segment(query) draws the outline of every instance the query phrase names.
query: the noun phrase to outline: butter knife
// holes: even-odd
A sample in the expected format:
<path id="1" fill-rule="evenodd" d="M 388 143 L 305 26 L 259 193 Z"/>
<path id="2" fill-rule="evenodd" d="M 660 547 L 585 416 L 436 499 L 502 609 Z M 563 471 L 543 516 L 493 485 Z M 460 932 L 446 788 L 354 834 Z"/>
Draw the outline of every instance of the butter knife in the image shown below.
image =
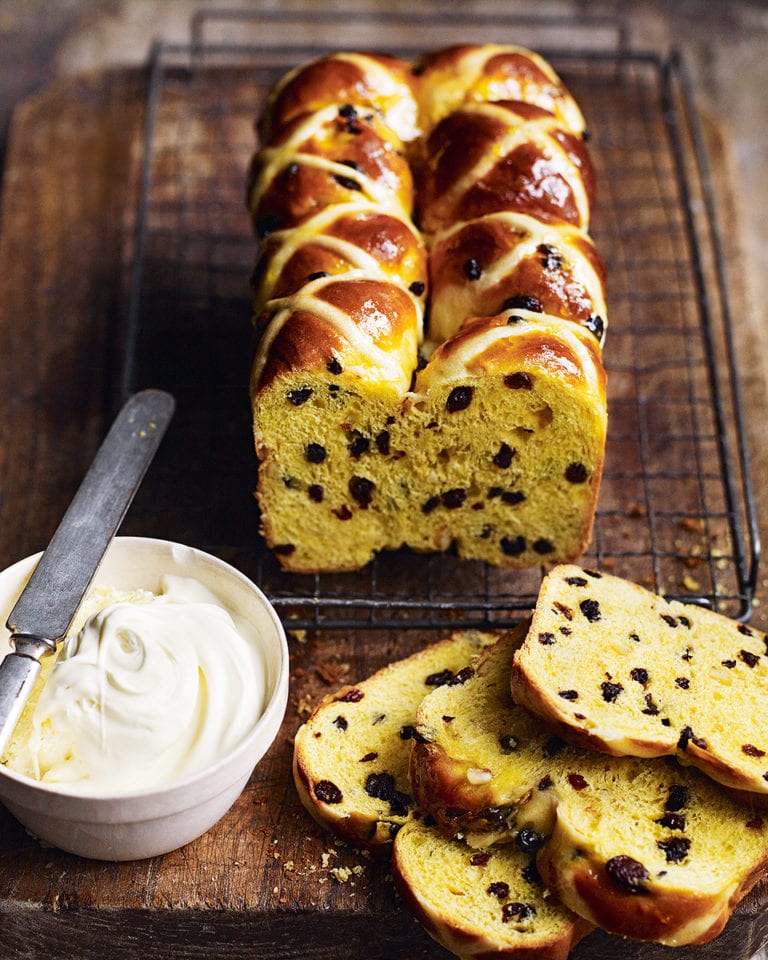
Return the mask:
<path id="1" fill-rule="evenodd" d="M 65 637 L 106 551 L 122 521 L 159 446 L 175 408 L 173 396 L 160 390 L 146 390 L 133 395 L 123 406 L 98 451 L 77 492 L 8 618 L 7 627 L 11 633 L 12 650 L 0 664 L 0 754 L 4 748 L 17 722 L 41 668 L 40 657 L 55 650 L 59 641 Z"/>

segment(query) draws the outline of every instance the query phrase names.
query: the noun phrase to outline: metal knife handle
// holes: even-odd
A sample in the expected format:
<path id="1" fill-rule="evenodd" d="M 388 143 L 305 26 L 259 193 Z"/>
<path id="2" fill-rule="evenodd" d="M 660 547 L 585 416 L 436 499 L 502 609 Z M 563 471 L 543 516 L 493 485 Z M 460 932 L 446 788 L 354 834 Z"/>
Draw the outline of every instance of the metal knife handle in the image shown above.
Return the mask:
<path id="1" fill-rule="evenodd" d="M 27 643 L 21 640 L 17 642 L 15 651 L 5 656 L 0 666 L 0 731 L 0 756 L 2 754 L 7 742 L 15 728 L 41 669 L 39 656 L 46 651 L 38 645 L 31 643 L 33 649 L 28 653 L 24 652 Z"/>
<path id="2" fill-rule="evenodd" d="M 53 641 L 49 644 L 54 650 L 57 641 L 67 634 L 79 606 L 107 549 L 126 513 L 167 428 L 175 406 L 172 395 L 158 390 L 146 390 L 131 397 L 118 414 L 62 520 L 8 619 L 7 625 L 12 634 Z"/>

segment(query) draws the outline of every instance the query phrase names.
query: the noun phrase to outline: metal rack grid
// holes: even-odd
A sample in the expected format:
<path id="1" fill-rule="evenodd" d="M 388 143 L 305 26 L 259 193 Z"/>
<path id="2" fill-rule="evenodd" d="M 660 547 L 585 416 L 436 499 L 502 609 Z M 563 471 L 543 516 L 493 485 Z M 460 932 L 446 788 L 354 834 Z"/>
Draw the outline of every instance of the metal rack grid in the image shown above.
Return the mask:
<path id="1" fill-rule="evenodd" d="M 433 627 L 452 622 L 499 627 L 515 621 L 534 601 L 543 570 L 505 571 L 446 555 L 383 554 L 359 574 L 309 575 L 284 574 L 260 539 L 253 490 L 256 475 L 247 398 L 250 341 L 248 276 L 254 260 L 254 243 L 244 205 L 244 174 L 255 145 L 253 123 L 268 88 L 287 68 L 312 56 L 358 42 L 354 31 L 371 27 L 365 19 L 317 13 L 306 41 L 289 13 L 255 14 L 240 10 L 203 13 L 194 20 L 191 45 L 158 45 L 151 60 L 141 199 L 136 218 L 136 248 L 123 344 L 122 394 L 150 384 L 174 391 L 180 412 L 131 516 L 130 531 L 190 541 L 225 556 L 258 581 L 294 627 Z M 579 20 L 581 35 L 593 39 L 599 29 L 607 33 L 607 47 L 597 50 L 548 46 L 541 31 L 560 36 L 574 25 L 493 15 L 493 38 L 534 46 L 552 61 L 582 106 L 593 134 L 590 146 L 598 178 L 598 199 L 591 231 L 609 271 L 609 326 L 605 351 L 609 388 L 609 434 L 602 490 L 591 546 L 582 561 L 644 583 L 660 592 L 713 607 L 740 619 L 748 616 L 756 580 L 759 550 L 732 339 L 723 252 L 715 224 L 712 188 L 685 68 L 679 57 L 631 52 L 622 23 Z M 490 25 L 480 18 L 442 17 L 439 31 L 427 15 L 376 15 L 380 48 L 406 56 L 454 40 L 488 39 Z"/>

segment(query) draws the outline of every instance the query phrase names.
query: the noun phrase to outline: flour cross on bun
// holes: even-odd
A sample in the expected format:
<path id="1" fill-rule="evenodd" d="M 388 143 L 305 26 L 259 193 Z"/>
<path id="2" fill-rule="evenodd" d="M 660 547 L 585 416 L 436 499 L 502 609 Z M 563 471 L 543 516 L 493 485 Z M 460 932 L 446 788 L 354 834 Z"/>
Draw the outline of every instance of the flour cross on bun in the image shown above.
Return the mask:
<path id="1" fill-rule="evenodd" d="M 444 229 L 454 223 L 501 211 L 527 213 L 547 223 L 564 223 L 587 229 L 589 222 L 594 193 L 594 174 L 589 156 L 582 140 L 559 126 L 556 118 L 537 107 L 515 102 L 469 103 L 444 118 L 428 136 L 419 183 L 419 218 L 422 229 L 427 232 Z"/>
<path id="2" fill-rule="evenodd" d="M 455 45 L 424 55 L 417 66 L 420 82 L 418 93 L 423 128 L 431 130 L 445 117 L 466 103 L 504 101 L 515 101 L 533 105 L 555 116 L 560 124 L 571 133 L 584 137 L 585 121 L 580 109 L 550 64 L 537 53 L 519 46 L 488 43 Z"/>
<path id="3" fill-rule="evenodd" d="M 430 305 L 429 338 L 438 344 L 456 333 L 468 317 L 491 316 L 523 309 L 580 323 L 592 331 L 602 347 L 607 327 L 605 297 L 605 270 L 593 243 L 585 232 L 574 227 L 547 224 L 527 214 L 500 212 L 459 223 L 438 234 L 433 241 L 430 253 Z M 468 273 L 475 278 L 467 283 Z"/>

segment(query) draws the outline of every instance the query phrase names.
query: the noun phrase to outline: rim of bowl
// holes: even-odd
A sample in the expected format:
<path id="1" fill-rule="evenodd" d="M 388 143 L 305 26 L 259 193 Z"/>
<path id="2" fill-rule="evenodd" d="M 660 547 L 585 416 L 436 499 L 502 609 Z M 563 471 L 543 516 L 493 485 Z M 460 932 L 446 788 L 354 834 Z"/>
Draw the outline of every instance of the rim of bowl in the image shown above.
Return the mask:
<path id="1" fill-rule="evenodd" d="M 210 780 L 216 782 L 215 774 L 222 768 L 231 764 L 244 753 L 250 752 L 263 730 L 277 720 L 277 728 L 261 756 L 269 749 L 274 742 L 287 706 L 289 671 L 289 654 L 285 629 L 274 607 L 264 593 L 251 579 L 226 561 L 199 548 L 173 541 L 157 538 L 134 536 L 116 536 L 112 543 L 139 543 L 151 548 L 178 549 L 194 554 L 219 567 L 255 594 L 260 601 L 275 629 L 280 653 L 279 667 L 266 706 L 250 731 L 234 748 L 211 764 L 195 772 L 154 786 L 114 792 L 86 793 L 63 784 L 51 784 L 29 778 L 0 763 L 0 777 L 10 780 L 19 785 L 51 796 L 98 804 L 153 797 L 170 797 L 176 792 L 186 792 L 195 783 Z M 21 559 L 0 572 L 34 561 L 41 556 L 41 552 Z"/>

